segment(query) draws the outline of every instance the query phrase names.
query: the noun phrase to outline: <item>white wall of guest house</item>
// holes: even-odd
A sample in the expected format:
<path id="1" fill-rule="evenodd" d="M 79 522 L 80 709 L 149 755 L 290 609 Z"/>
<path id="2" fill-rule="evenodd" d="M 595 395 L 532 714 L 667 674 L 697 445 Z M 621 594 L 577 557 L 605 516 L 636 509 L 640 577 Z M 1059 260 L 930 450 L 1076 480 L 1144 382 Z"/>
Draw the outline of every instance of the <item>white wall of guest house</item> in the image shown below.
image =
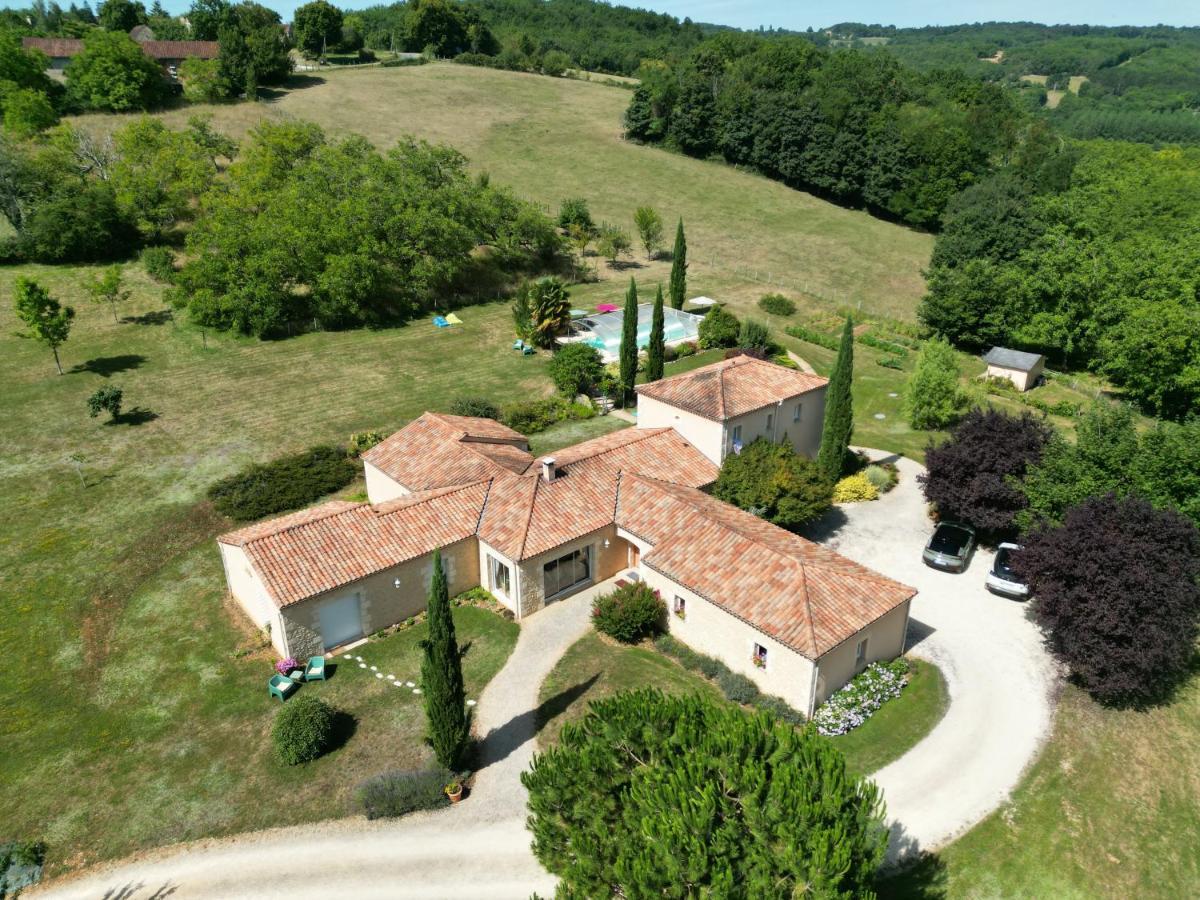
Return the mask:
<path id="1" fill-rule="evenodd" d="M 425 609 L 433 570 L 432 552 L 401 563 L 359 580 L 288 606 L 280 611 L 285 640 L 281 651 L 299 659 L 329 651 L 321 636 L 320 609 L 323 603 L 336 601 L 356 592 L 359 597 L 362 622 L 362 634 L 366 635 L 403 621 Z M 455 595 L 480 584 L 478 557 L 475 538 L 471 537 L 442 548 L 442 558 L 450 595 Z"/>

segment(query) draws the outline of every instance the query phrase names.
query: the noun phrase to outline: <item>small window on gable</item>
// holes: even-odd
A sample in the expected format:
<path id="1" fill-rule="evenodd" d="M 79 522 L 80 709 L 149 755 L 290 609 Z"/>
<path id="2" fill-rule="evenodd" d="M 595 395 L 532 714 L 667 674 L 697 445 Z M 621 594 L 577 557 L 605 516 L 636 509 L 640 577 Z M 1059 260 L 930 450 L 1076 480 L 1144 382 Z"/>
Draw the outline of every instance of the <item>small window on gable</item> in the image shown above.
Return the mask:
<path id="1" fill-rule="evenodd" d="M 757 643 L 753 643 L 752 662 L 756 667 L 765 669 L 767 665 L 768 653 L 767 648 Z"/>
<path id="2" fill-rule="evenodd" d="M 681 619 L 686 619 L 686 598 L 676 595 L 673 601 L 673 611 L 674 615 Z"/>
<path id="3" fill-rule="evenodd" d="M 797 403 L 794 408 L 793 417 L 793 422 L 797 423 L 801 422 L 802 418 L 802 411 L 803 403 Z"/>

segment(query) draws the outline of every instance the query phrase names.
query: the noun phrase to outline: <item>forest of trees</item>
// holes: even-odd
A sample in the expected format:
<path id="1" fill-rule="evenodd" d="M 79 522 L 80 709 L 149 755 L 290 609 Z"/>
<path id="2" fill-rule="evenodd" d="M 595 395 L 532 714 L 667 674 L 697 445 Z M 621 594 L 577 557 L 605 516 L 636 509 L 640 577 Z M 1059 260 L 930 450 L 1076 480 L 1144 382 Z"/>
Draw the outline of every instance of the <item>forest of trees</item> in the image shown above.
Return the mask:
<path id="1" fill-rule="evenodd" d="M 955 72 L 917 73 L 884 54 L 818 49 L 802 38 L 774 39 L 725 32 L 709 39 L 678 62 L 642 66 L 642 80 L 626 113 L 626 133 L 635 140 L 664 143 L 696 157 L 718 154 L 729 162 L 749 166 L 775 179 L 846 205 L 864 206 L 894 219 L 925 228 L 937 228 L 946 205 L 960 190 L 988 174 L 1015 145 L 1025 117 L 1003 88 Z"/>

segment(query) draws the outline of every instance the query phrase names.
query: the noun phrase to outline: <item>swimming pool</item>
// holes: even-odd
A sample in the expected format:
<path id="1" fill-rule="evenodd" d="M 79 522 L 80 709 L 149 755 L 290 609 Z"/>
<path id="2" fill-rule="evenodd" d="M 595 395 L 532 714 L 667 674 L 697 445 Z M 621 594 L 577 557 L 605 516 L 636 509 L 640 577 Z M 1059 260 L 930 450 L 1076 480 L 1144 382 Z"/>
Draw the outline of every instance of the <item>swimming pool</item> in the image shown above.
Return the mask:
<path id="1" fill-rule="evenodd" d="M 618 357 L 621 342 L 623 311 L 594 314 L 572 321 L 570 336 L 594 347 L 609 361 Z M 667 307 L 664 310 L 664 343 L 671 344 L 696 339 L 701 316 Z M 653 304 L 639 304 L 638 311 L 637 345 L 641 350 L 649 345 Z"/>

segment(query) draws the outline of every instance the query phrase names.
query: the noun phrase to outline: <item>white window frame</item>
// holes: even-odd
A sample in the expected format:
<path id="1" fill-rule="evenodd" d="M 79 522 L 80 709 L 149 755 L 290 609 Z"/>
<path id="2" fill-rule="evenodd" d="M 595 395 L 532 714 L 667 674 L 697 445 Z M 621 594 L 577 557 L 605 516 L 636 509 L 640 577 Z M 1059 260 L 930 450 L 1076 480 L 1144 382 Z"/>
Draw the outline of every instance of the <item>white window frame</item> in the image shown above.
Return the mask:
<path id="1" fill-rule="evenodd" d="M 754 660 L 761 660 L 762 665 L 756 666 L 764 671 L 768 669 L 769 662 L 769 648 L 757 642 L 753 642 L 752 647 L 752 664 Z"/>
<path id="2" fill-rule="evenodd" d="M 493 554 L 487 553 L 489 589 L 492 593 L 507 599 L 511 600 L 512 586 L 512 567 Z M 506 573 L 508 584 L 507 590 L 501 590 L 496 575 L 497 569 L 503 569 Z"/>
<path id="3" fill-rule="evenodd" d="M 741 443 L 741 438 L 742 430 L 741 425 L 736 425 L 731 428 L 730 433 L 730 443 L 732 447 Z"/>
<path id="4" fill-rule="evenodd" d="M 675 595 L 673 600 L 672 611 L 675 616 L 681 620 L 685 620 L 687 615 L 686 598 L 679 595 Z"/>

